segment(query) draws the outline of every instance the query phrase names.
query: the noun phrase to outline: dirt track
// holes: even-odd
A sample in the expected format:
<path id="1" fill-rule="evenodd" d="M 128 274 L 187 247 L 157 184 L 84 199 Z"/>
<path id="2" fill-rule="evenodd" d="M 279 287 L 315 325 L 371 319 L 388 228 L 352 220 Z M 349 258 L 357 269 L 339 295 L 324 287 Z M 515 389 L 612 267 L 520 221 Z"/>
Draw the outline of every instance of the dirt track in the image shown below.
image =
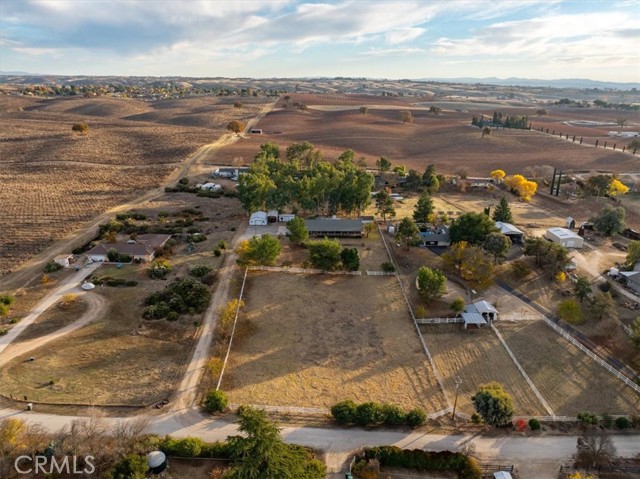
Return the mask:
<path id="1" fill-rule="evenodd" d="M 27 341 L 5 345 L 6 349 L 0 357 L 0 366 L 2 366 L 15 358 L 34 350 L 50 342 L 63 337 L 74 331 L 99 318 L 107 310 L 107 302 L 105 298 L 99 294 L 82 292 L 84 293 L 79 293 L 82 299 L 88 302 L 90 308 L 79 319 L 55 332 Z"/>

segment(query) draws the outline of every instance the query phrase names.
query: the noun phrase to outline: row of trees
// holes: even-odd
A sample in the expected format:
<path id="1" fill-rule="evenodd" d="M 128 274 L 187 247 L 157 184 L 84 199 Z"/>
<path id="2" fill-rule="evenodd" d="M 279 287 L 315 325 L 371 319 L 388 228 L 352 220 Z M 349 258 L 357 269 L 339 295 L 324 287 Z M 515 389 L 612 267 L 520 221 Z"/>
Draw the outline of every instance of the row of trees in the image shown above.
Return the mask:
<path id="1" fill-rule="evenodd" d="M 286 151 L 286 157 L 281 160 L 279 147 L 269 143 L 261 145 L 261 150 L 248 172 L 240 176 L 238 184 L 238 197 L 244 209 L 249 212 L 265 209 L 274 209 L 281 210 L 286 206 L 323 215 L 360 213 L 369 203 L 374 180 L 372 176 L 354 162 L 355 153 L 351 150 L 345 151 L 334 164 L 322 160 L 321 153 L 309 142 L 290 145 Z"/>

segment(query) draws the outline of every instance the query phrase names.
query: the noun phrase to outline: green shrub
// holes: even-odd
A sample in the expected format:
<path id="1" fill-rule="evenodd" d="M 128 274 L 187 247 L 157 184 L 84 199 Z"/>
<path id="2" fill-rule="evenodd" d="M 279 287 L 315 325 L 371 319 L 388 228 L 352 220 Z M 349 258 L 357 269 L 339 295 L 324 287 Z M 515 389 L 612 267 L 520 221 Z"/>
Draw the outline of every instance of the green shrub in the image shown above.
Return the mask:
<path id="1" fill-rule="evenodd" d="M 398 405 L 386 403 L 382 405 L 382 412 L 384 417 L 383 421 L 385 425 L 396 426 L 404 424 L 406 420 L 406 415 L 402 409 Z"/>
<path id="2" fill-rule="evenodd" d="M 383 272 L 386 272 L 391 273 L 395 272 L 395 268 L 393 264 L 389 262 L 383 262 L 380 267 Z"/>
<path id="3" fill-rule="evenodd" d="M 179 313 L 178 313 L 175 311 L 169 311 L 171 312 L 167 313 L 166 318 L 169 321 L 177 321 L 179 318 Z"/>
<path id="4" fill-rule="evenodd" d="M 164 279 L 172 270 L 172 266 L 165 260 L 159 260 L 153 261 L 147 270 L 149 277 L 156 279 Z"/>
<path id="5" fill-rule="evenodd" d="M 169 306 L 165 302 L 161 302 L 156 304 L 151 305 L 145 308 L 143 312 L 143 318 L 151 320 L 157 319 L 161 319 L 165 317 L 169 314 L 170 310 Z"/>
<path id="6" fill-rule="evenodd" d="M 631 422 L 628 418 L 624 417 L 619 417 L 615 420 L 615 424 L 618 429 L 627 429 L 631 426 Z"/>
<path id="7" fill-rule="evenodd" d="M 138 285 L 138 282 L 134 280 L 128 280 L 125 282 L 125 286 L 129 287 L 133 287 Z"/>
<path id="8" fill-rule="evenodd" d="M 110 475 L 111 479 L 145 479 L 148 466 L 146 457 L 140 456 L 136 454 L 129 454 L 120 460 L 112 469 Z"/>
<path id="9" fill-rule="evenodd" d="M 602 419 L 602 425 L 607 429 L 609 429 L 613 427 L 614 421 L 610 414 L 603 414 Z"/>
<path id="10" fill-rule="evenodd" d="M 64 267 L 63 266 L 59 264 L 54 262 L 50 262 L 45 265 L 44 270 L 45 273 L 52 273 L 60 270 Z"/>
<path id="11" fill-rule="evenodd" d="M 199 438 L 193 437 L 189 437 L 182 439 L 174 439 L 167 435 L 159 445 L 159 449 L 169 456 L 184 457 L 199 457 L 203 450 L 207 445 Z"/>
<path id="12" fill-rule="evenodd" d="M 202 242 L 204 242 L 207 238 L 207 236 L 201 233 L 196 233 L 192 234 L 187 235 L 187 242 L 197 243 Z"/>
<path id="13" fill-rule="evenodd" d="M 206 410 L 210 413 L 221 412 L 227 408 L 229 404 L 229 400 L 227 396 L 223 391 L 217 390 L 211 390 L 206 394 L 205 405 Z"/>
<path id="14" fill-rule="evenodd" d="M 358 458 L 360 463 L 372 460 L 377 460 L 381 466 L 411 469 L 422 471 L 453 471 L 457 472 L 459 478 L 466 479 L 481 479 L 482 473 L 477 463 L 471 458 L 461 453 L 446 451 L 437 452 L 425 451 L 419 449 L 411 450 L 404 450 L 394 446 L 379 446 L 381 447 L 366 448 Z"/>
<path id="15" fill-rule="evenodd" d="M 220 240 L 217 244 L 216 248 L 222 250 L 227 249 L 228 246 L 226 241 L 222 240 Z"/>
<path id="16" fill-rule="evenodd" d="M 6 335 L 8 332 L 8 330 L 6 329 L 0 329 L 0 336 Z"/>
<path id="17" fill-rule="evenodd" d="M 215 283 L 216 276 L 216 272 L 209 272 L 204 276 L 200 279 L 203 284 L 211 286 Z"/>
<path id="18" fill-rule="evenodd" d="M 0 304 L 4 304 L 5 305 L 10 306 L 15 302 L 15 298 L 12 295 L 8 294 L 4 294 L 0 295 Z"/>
<path id="19" fill-rule="evenodd" d="M 336 421 L 340 424 L 345 425 L 351 424 L 355 422 L 356 405 L 353 401 L 349 400 L 345 400 L 334 404 L 331 408 L 331 414 Z"/>
<path id="20" fill-rule="evenodd" d="M 529 426 L 532 431 L 537 430 L 539 430 L 541 427 L 540 421 L 537 419 L 533 418 L 529 420 Z"/>
<path id="21" fill-rule="evenodd" d="M 8 314 L 9 310 L 8 306 L 6 304 L 2 303 L 0 303 L 0 317 L 5 316 Z"/>
<path id="22" fill-rule="evenodd" d="M 474 412 L 471 416 L 471 419 L 474 424 L 478 424 L 482 423 L 482 419 L 480 415 L 479 414 Z"/>
<path id="23" fill-rule="evenodd" d="M 218 248 L 217 247 L 214 251 L 214 255 L 217 257 L 220 257 L 222 253 L 222 251 Z"/>
<path id="24" fill-rule="evenodd" d="M 211 267 L 204 265 L 199 265 L 192 268 L 191 267 L 189 274 L 194 277 L 201 278 L 211 271 Z"/>
<path id="25" fill-rule="evenodd" d="M 427 416 L 426 412 L 421 408 L 418 407 L 411 410 L 407 413 L 406 418 L 407 425 L 413 428 L 416 428 L 426 424 Z"/>
<path id="26" fill-rule="evenodd" d="M 577 416 L 578 421 L 579 421 L 584 424 L 593 425 L 597 425 L 598 423 L 598 419 L 596 415 L 592 413 L 588 412 L 580 412 Z"/>
<path id="27" fill-rule="evenodd" d="M 373 425 L 381 423 L 384 419 L 382 407 L 379 403 L 373 402 L 365 402 L 358 405 L 355 412 L 355 423 L 361 426 Z"/>

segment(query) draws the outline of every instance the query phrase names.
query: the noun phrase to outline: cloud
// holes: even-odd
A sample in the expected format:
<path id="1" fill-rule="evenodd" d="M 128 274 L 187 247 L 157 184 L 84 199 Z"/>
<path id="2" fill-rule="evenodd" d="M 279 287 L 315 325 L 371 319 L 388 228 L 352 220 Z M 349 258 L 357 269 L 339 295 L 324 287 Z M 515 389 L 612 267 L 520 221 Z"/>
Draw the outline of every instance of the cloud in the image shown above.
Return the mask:
<path id="1" fill-rule="evenodd" d="M 404 28 L 390 31 L 385 34 L 386 39 L 388 43 L 393 45 L 413 41 L 422 35 L 427 30 L 423 28 Z"/>
<path id="2" fill-rule="evenodd" d="M 620 36 L 635 33 L 635 29 L 622 30 L 619 26 L 633 23 L 630 15 L 623 12 L 601 12 L 570 15 L 556 15 L 525 20 L 495 23 L 478 31 L 473 37 L 460 39 L 440 38 L 433 45 L 432 52 L 442 56 L 481 57 L 506 57 L 520 60 L 524 58 L 557 62 L 574 61 L 579 58 L 587 62 L 596 59 L 607 62 L 607 56 L 616 57 L 616 63 L 621 59 L 633 63 L 638 61 L 637 46 L 632 42 L 620 41 Z"/>
<path id="3" fill-rule="evenodd" d="M 361 51 L 361 55 L 370 56 L 392 56 L 399 55 L 418 54 L 422 54 L 427 52 L 427 50 L 421 48 L 409 47 L 405 47 L 403 48 L 396 48 L 378 49 L 374 49 L 362 52 Z"/>

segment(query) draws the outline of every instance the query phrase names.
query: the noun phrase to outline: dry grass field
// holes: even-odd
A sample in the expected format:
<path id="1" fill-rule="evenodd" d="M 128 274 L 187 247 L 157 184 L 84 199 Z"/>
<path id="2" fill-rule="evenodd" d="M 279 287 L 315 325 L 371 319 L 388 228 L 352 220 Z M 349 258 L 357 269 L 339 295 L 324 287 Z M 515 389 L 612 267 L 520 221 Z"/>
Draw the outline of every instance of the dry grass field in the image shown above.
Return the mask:
<path id="1" fill-rule="evenodd" d="M 496 323 L 507 343 L 522 366 L 556 414 L 573 416 L 582 411 L 589 411 L 601 414 L 637 414 L 640 409 L 640 396 L 579 350 L 559 336 L 541 321 L 514 323 Z"/>
<path id="2" fill-rule="evenodd" d="M 623 172 L 636 170 L 638 158 L 619 151 L 623 143 L 618 140 L 618 151 L 611 151 L 612 140 L 608 149 L 583 146 L 555 138 L 549 134 L 532 131 L 506 130 L 494 131 L 489 137 L 481 138 L 480 130 L 470 125 L 472 115 L 491 114 L 497 109 L 508 115 L 528 114 L 534 127 L 551 125 L 553 120 L 563 126 L 562 133 L 580 134 L 577 128 L 561 122 L 597 117 L 601 121 L 614 122 L 621 113 L 611 110 L 596 111 L 549 107 L 549 117 L 536 117 L 536 107 L 522 108 L 497 103 L 486 109 L 478 108 L 462 112 L 459 105 L 452 103 L 438 116 L 428 112 L 430 103 L 415 103 L 423 109 L 411 109 L 414 119 L 412 124 L 403 124 L 399 118 L 399 111 L 413 106 L 407 99 L 376 97 L 345 98 L 341 95 L 291 95 L 288 101 L 280 100 L 273 111 L 263 118 L 257 125 L 264 132 L 259 141 L 270 141 L 280 145 L 283 149 L 291 143 L 309 141 L 322 150 L 326 159 L 335 158 L 347 148 L 354 149 L 357 157 L 364 156 L 371 167 L 379 156 L 386 156 L 396 163 L 423 171 L 427 164 L 434 163 L 445 173 L 453 173 L 461 167 L 472 175 L 486 175 L 493 169 L 500 168 L 513 172 L 535 165 L 548 164 L 562 167 L 568 170 L 603 170 Z M 238 145 L 222 151 L 222 158 L 229 162 L 241 157 L 250 162 L 258 148 L 252 154 L 245 145 Z M 630 131 L 640 125 L 640 114 L 626 111 Z M 593 143 L 598 136 L 616 128 L 603 127 L 594 132 Z M 308 110 L 298 110 L 293 103 L 302 103 L 308 106 Z M 368 111 L 365 115 L 357 109 L 362 105 L 368 105 Z"/>
<path id="3" fill-rule="evenodd" d="M 81 318 L 88 309 L 88 304 L 83 298 L 77 298 L 76 301 L 68 305 L 63 305 L 59 303 L 51 307 L 41 315 L 16 338 L 15 343 L 26 341 L 44 336 L 68 325 Z"/>
<path id="4" fill-rule="evenodd" d="M 455 389 L 455 381 L 458 376 L 462 381 L 459 391 L 458 403 L 460 410 L 469 414 L 474 412 L 470 399 L 481 384 L 495 381 L 503 385 L 506 391 L 513 397 L 516 414 L 527 415 L 547 415 L 546 411 L 520 373 L 495 334 L 489 328 L 464 330 L 461 325 L 421 326 L 424 339 L 443 378 L 447 390 L 451 395 Z"/>
<path id="5" fill-rule="evenodd" d="M 214 270 L 219 267 L 223 258 L 214 256 L 213 249 L 220 240 L 230 242 L 239 220 L 240 210 L 237 200 L 223 197 L 215 199 L 200 197 L 185 193 L 174 193 L 142 204 L 135 210 L 145 214 L 149 221 L 157 222 L 159 211 L 167 212 L 169 221 L 180 216 L 174 216 L 186 208 L 200 210 L 208 220 L 193 223 L 207 235 L 207 240 L 196 245 L 195 251 L 187 253 L 183 235 L 175 235 L 179 242 L 168 259 L 174 268 L 165 281 L 148 279 L 145 265 L 132 264 L 119 268 L 112 265 L 102 265 L 93 276 L 138 281 L 138 286 L 123 288 L 99 286 L 95 291 L 107 299 L 110 307 L 103 317 L 67 335 L 64 339 L 56 340 L 27 354 L 38 358 L 34 363 L 25 362 L 22 356 L 9 363 L 0 371 L 0 393 L 17 397 L 27 396 L 34 401 L 56 403 L 107 405 L 138 405 L 151 403 L 169 397 L 186 363 L 200 315 L 184 315 L 176 322 L 142 320 L 143 301 L 148 294 L 162 289 L 174 279 L 188 276 L 190 268 L 196 265 L 208 265 Z M 17 338 L 18 342 L 58 329 L 82 316 L 80 311 L 63 311 L 54 306 Z M 39 288 L 50 290 L 47 284 Z"/>
<path id="6" fill-rule="evenodd" d="M 0 393 L 6 396 L 22 397 L 26 395 L 32 401 L 55 403 L 75 403 L 99 405 L 137 405 L 157 401 L 169 395 L 181 371 L 190 346 L 195 327 L 186 320 L 170 323 L 163 321 L 148 322 L 141 319 L 143 293 L 140 286 L 133 288 L 100 288 L 100 293 L 108 299 L 110 308 L 103 318 L 80 329 L 59 340 L 54 341 L 27 354 L 36 357 L 36 362 L 25 362 L 25 357 L 17 358 L 0 371 Z M 153 289 L 160 289 L 163 284 L 153 284 Z"/>
<path id="7" fill-rule="evenodd" d="M 191 153 L 204 144 L 213 142 L 223 133 L 230 119 L 246 120 L 255 116 L 263 104 L 250 101 L 241 108 L 234 108 L 232 98 L 201 97 L 151 102 L 106 97 L 39 99 L 27 97 L 0 96 L 0 111 L 3 127 L 0 133 L 0 221 L 4 226 L 0 241 L 0 274 L 6 273 L 97 214 L 142 194 L 159 185 Z M 88 123 L 90 130 L 85 136 L 71 132 L 71 126 L 78 122 Z"/>
<path id="8" fill-rule="evenodd" d="M 238 327 L 238 335 L 234 341 L 229 363 L 222 385 L 233 403 L 309 407 L 329 407 L 337 401 L 345 399 L 393 402 L 407 408 L 419 405 L 432 412 L 444 409 L 445 402 L 409 317 L 395 277 L 356 277 L 280 274 L 252 274 L 246 284 L 246 306 Z"/>

